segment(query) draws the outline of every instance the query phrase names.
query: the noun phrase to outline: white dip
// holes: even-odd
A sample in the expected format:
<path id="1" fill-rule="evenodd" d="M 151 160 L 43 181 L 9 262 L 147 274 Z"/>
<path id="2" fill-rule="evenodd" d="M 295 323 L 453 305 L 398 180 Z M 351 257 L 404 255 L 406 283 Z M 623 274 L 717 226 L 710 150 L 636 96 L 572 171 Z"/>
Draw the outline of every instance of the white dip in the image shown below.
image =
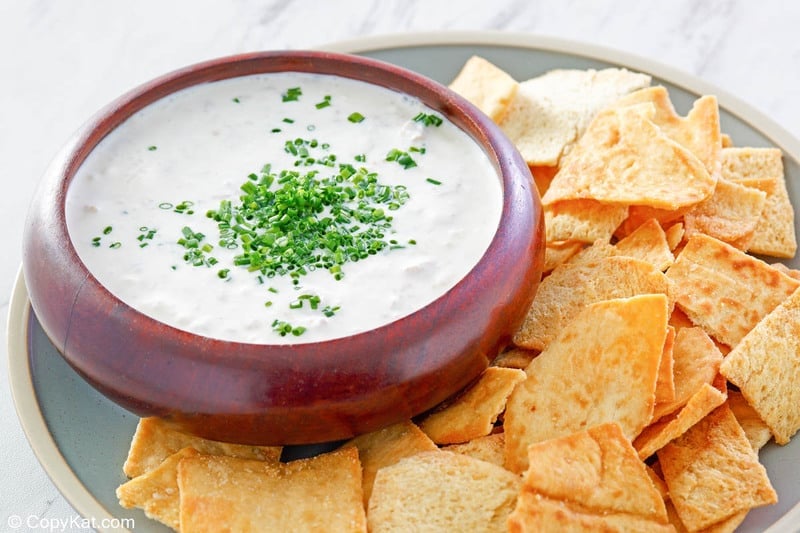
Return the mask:
<path id="1" fill-rule="evenodd" d="M 143 313 L 180 329 L 213 338 L 250 343 L 283 344 L 326 340 L 369 330 L 410 314 L 436 299 L 463 278 L 485 252 L 498 226 L 502 203 L 501 182 L 485 154 L 473 140 L 447 120 L 438 125 L 413 120 L 421 113 L 440 116 L 419 101 L 379 87 L 339 77 L 293 73 L 282 73 L 237 78 L 193 87 L 152 104 L 127 120 L 96 147 L 79 169 L 68 190 L 66 208 L 68 231 L 82 261 L 100 282 L 123 301 Z M 305 228 L 333 215 L 330 206 L 303 215 L 307 223 L 297 225 L 297 212 L 282 212 L 283 228 L 258 219 L 275 215 L 276 204 L 267 200 L 279 187 L 281 170 L 298 172 L 288 197 L 298 198 L 299 180 L 313 170 L 315 183 L 304 187 L 319 192 L 341 171 L 341 163 L 368 170 L 391 198 L 381 201 L 368 196 L 365 211 L 377 215 L 376 225 L 387 224 L 376 209 L 392 219 L 388 228 L 373 228 L 380 251 L 356 262 L 329 250 L 326 261 L 342 261 L 340 279 L 322 265 L 294 278 L 234 264 L 243 251 L 241 237 L 231 232 L 222 244 L 219 223 L 206 215 L 227 199 L 233 210 L 243 212 L 241 184 L 261 184 L 266 163 L 275 177 L 273 184 L 261 187 L 262 209 L 243 228 L 257 237 L 271 231 L 289 265 L 310 234 Z M 299 157 L 286 150 L 286 142 L 300 139 L 315 163 L 294 166 Z M 361 233 L 371 224 L 352 220 L 338 224 L 338 231 Z M 184 227 L 206 236 L 196 244 L 183 236 Z M 396 149 L 407 153 L 416 165 L 412 167 L 404 155 L 387 162 L 387 154 Z M 339 190 L 346 208 L 355 208 L 358 201 Z M 351 179 L 339 183 L 343 188 L 360 189 Z M 318 162 L 333 155 L 337 158 L 328 166 Z M 295 100 L 291 88 L 301 89 Z"/>

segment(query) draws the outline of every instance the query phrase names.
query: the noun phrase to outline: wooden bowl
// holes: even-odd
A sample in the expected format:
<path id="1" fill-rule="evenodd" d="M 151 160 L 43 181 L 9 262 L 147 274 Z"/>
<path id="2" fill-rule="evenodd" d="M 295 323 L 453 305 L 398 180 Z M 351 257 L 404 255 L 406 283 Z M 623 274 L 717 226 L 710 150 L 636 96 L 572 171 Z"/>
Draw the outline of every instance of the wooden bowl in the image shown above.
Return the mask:
<path id="1" fill-rule="evenodd" d="M 213 60 L 170 73 L 129 92 L 93 117 L 60 152 L 48 169 L 35 196 L 25 228 L 23 267 L 32 307 L 45 332 L 69 364 L 93 386 L 116 403 L 140 416 L 162 416 L 180 429 L 210 439 L 251 444 L 278 445 L 317 443 L 347 438 L 409 418 L 426 411 L 469 384 L 509 340 L 530 305 L 539 282 L 543 263 L 544 238 L 542 209 L 527 166 L 510 141 L 485 115 L 447 88 L 420 75 L 376 60 L 341 54 L 299 51 L 254 53 Z M 224 341 L 181 331 L 140 313 L 116 298 L 87 270 L 70 241 L 65 216 L 65 198 L 71 179 L 81 164 L 102 138 L 140 108 L 176 91 L 205 82 L 246 75 L 282 71 L 327 73 L 361 80 L 413 95 L 451 120 L 483 147 L 499 174 L 504 194 L 499 229 L 479 263 L 447 293 L 414 313 L 382 327 L 336 340 L 292 345 L 262 345 Z"/>

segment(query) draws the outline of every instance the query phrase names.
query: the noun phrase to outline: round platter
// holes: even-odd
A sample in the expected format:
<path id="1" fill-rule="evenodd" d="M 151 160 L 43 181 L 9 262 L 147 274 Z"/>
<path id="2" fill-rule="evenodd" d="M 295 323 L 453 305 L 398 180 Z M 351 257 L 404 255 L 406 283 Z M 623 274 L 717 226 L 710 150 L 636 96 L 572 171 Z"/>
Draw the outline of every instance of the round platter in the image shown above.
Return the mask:
<path id="1" fill-rule="evenodd" d="M 89 386 L 65 363 L 44 333 L 31 309 L 24 280 L 20 273 L 13 289 L 8 320 L 9 378 L 19 418 L 35 454 L 60 491 L 80 514 L 98 524 L 120 525 L 122 518 L 132 519 L 137 532 L 169 531 L 139 511 L 122 509 L 117 502 L 114 489 L 126 480 L 121 470 L 138 418 L 112 403 Z M 665 84 L 678 111 L 684 114 L 700 94 L 716 94 L 720 105 L 722 129 L 740 146 L 773 146 L 782 149 L 789 194 L 795 206 L 800 206 L 800 143 L 779 126 L 746 104 L 701 80 L 643 58 L 599 47 L 556 39 L 517 34 L 485 32 L 447 32 L 443 33 L 416 33 L 354 40 L 327 46 L 328 50 L 361 54 L 400 65 L 445 83 L 454 78 L 470 55 L 481 55 L 521 81 L 555 68 L 601 68 L 619 66 L 653 75 L 654 84 Z M 800 437 L 783 447 L 770 443 L 759 453 L 779 497 L 778 505 L 752 510 L 738 531 L 793 531 L 800 519 Z M 800 258 L 785 262 L 789 267 L 800 268 Z"/>

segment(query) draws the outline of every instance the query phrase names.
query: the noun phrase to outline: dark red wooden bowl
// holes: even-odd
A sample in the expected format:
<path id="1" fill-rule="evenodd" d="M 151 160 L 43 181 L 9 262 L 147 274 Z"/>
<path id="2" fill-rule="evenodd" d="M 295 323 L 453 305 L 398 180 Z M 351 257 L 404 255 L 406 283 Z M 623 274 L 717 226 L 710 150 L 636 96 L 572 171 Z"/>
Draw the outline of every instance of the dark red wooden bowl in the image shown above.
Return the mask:
<path id="1" fill-rule="evenodd" d="M 104 395 L 140 416 L 163 416 L 183 430 L 211 439 L 254 444 L 303 444 L 343 439 L 423 413 L 465 386 L 478 375 L 508 341 L 531 302 L 540 279 L 543 261 L 544 238 L 542 209 L 528 168 L 512 144 L 484 114 L 442 85 L 396 66 L 360 57 L 330 53 L 297 51 L 256 53 L 213 60 L 167 74 L 124 95 L 91 119 L 58 155 L 46 173 L 34 199 L 25 227 L 23 265 L 32 307 L 49 338 L 72 367 Z M 501 178 L 504 194 L 500 227 L 481 261 L 449 292 L 413 314 L 382 327 L 338 340 L 285 346 L 238 343 L 203 337 L 170 327 L 132 309 L 107 291 L 87 270 L 70 242 L 65 219 L 65 196 L 74 173 L 100 140 L 135 111 L 177 90 L 208 81 L 275 71 L 318 72 L 362 80 L 413 95 L 449 118 L 484 148 Z"/>

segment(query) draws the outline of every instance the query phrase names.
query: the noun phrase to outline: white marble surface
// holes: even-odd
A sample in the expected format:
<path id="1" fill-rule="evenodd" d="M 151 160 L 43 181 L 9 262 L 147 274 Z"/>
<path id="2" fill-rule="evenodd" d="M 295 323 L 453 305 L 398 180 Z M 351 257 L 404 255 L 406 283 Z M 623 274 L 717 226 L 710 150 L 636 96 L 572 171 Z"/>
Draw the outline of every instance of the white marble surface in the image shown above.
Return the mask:
<path id="1" fill-rule="evenodd" d="M 800 3 L 783 0 L 678 0 L 669 2 L 550 0 L 344 0 L 327 2 L 307 0 L 162 1 L 158 0 L 68 1 L 29 0 L 0 2 L 0 195 L 5 251 L 0 257 L 0 305 L 5 315 L 13 281 L 21 260 L 21 236 L 25 212 L 39 177 L 61 144 L 95 110 L 134 85 L 179 66 L 220 55 L 263 49 L 308 48 L 343 39 L 407 31 L 496 30 L 556 36 L 628 51 L 692 73 L 746 101 L 800 138 Z M 8 516 L 69 519 L 76 514 L 55 489 L 33 455 L 18 422 L 8 386 L 6 364 L 0 364 L 0 531 L 10 531 Z M 82 531 L 67 525 L 63 531 Z"/>

